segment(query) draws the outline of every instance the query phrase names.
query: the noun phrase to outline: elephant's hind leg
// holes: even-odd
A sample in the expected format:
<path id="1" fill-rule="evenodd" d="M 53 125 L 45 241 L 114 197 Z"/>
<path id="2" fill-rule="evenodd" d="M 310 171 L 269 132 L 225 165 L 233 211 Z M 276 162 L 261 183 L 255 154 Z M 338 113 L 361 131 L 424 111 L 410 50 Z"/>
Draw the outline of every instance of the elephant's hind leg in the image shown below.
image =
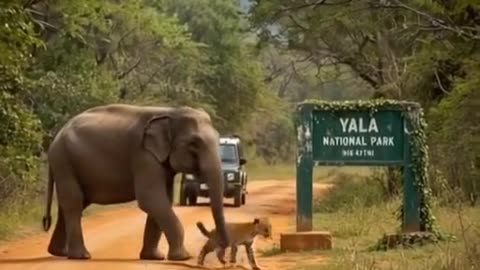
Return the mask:
<path id="1" fill-rule="evenodd" d="M 50 243 L 48 247 L 48 252 L 52 255 L 61 257 L 65 257 L 67 256 L 66 245 L 66 237 L 64 217 L 61 209 L 58 206 L 58 212 L 57 210 L 58 215 L 56 225 L 50 241 Z"/>
<path id="2" fill-rule="evenodd" d="M 81 224 L 81 218 L 83 210 L 82 201 L 72 200 L 63 204 L 64 208 L 64 214 L 67 239 L 67 250 L 69 259 L 89 259 L 92 257 L 85 247 Z"/>
<path id="3" fill-rule="evenodd" d="M 64 215 L 60 207 L 58 207 L 57 213 L 57 222 L 48 247 L 48 252 L 52 255 L 62 257 L 68 257 L 67 248 L 66 237 L 65 220 Z M 84 201 L 83 210 L 90 205 Z"/>
<path id="4" fill-rule="evenodd" d="M 85 204 L 84 195 L 78 182 L 71 172 L 64 169 L 56 171 L 56 181 L 58 201 L 60 207 L 63 214 L 65 228 L 67 257 L 70 259 L 90 259 L 90 254 L 86 249 L 83 237 L 81 223 L 81 217 Z M 65 164 L 60 164 L 68 168 Z M 59 226 L 59 235 L 61 231 Z"/>

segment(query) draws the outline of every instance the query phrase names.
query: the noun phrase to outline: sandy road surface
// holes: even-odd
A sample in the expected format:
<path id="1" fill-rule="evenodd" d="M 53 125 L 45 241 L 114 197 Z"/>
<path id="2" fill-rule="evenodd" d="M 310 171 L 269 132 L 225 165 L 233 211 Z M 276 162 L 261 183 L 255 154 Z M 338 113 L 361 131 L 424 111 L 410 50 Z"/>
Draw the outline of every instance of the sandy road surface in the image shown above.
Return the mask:
<path id="1" fill-rule="evenodd" d="M 193 256 L 191 260 L 185 262 L 153 261 L 138 261 L 138 255 L 141 245 L 145 218 L 145 214 L 138 209 L 132 204 L 119 209 L 106 210 L 94 215 L 84 218 L 82 222 L 86 245 L 92 256 L 92 260 L 84 261 L 74 261 L 50 256 L 46 250 L 53 228 L 47 233 L 37 235 L 0 245 L 0 270 L 7 270 L 73 270 L 86 269 L 90 270 L 111 269 L 125 270 L 142 269 L 165 269 L 174 270 L 198 268 L 196 264 L 196 257 L 206 239 L 196 228 L 195 223 L 200 220 L 209 228 L 213 227 L 213 222 L 209 206 L 205 205 L 193 207 L 175 207 L 175 211 L 184 225 L 186 246 Z M 290 230 L 289 225 L 294 224 L 295 216 L 295 183 L 291 181 L 251 181 L 249 185 L 249 192 L 246 205 L 240 208 L 231 207 L 231 200 L 225 200 L 227 221 L 252 220 L 254 216 L 268 216 L 272 219 L 273 227 L 273 240 L 264 239 L 258 236 L 255 245 L 256 250 L 268 248 L 274 244 L 279 244 L 279 232 Z M 262 269 L 284 269 L 287 265 L 292 263 L 292 259 L 282 260 L 278 258 L 263 258 L 257 255 L 257 262 Z M 244 249 L 240 248 L 237 257 L 237 266 L 231 266 L 227 269 L 250 269 Z M 213 252 L 206 257 L 205 267 L 212 269 L 224 269 L 218 262 Z M 162 235 L 160 249 L 167 254 L 166 238 Z M 320 192 L 329 186 L 319 185 L 315 187 L 316 192 Z"/>

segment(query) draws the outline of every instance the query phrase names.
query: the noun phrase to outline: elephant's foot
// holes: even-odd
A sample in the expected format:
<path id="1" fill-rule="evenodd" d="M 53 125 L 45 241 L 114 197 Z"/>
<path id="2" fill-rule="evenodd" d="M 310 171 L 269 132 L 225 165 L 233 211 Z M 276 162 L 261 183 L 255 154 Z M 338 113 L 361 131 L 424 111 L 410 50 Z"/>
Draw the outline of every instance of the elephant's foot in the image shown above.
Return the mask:
<path id="1" fill-rule="evenodd" d="M 85 249 L 80 249 L 78 250 L 73 250 L 69 252 L 68 253 L 68 259 L 77 260 L 87 260 L 91 258 L 91 256 L 89 252 Z"/>
<path id="2" fill-rule="evenodd" d="M 142 250 L 140 254 L 140 259 L 145 260 L 165 260 L 165 256 L 162 252 L 158 251 L 147 252 Z"/>
<path id="3" fill-rule="evenodd" d="M 183 261 L 188 260 L 192 257 L 187 250 L 183 247 L 175 249 L 170 249 L 168 255 L 167 259 L 171 261 Z"/>
<path id="4" fill-rule="evenodd" d="M 63 257 L 67 257 L 68 255 L 65 248 L 59 248 L 51 246 L 49 246 L 48 249 L 48 253 L 54 256 Z"/>

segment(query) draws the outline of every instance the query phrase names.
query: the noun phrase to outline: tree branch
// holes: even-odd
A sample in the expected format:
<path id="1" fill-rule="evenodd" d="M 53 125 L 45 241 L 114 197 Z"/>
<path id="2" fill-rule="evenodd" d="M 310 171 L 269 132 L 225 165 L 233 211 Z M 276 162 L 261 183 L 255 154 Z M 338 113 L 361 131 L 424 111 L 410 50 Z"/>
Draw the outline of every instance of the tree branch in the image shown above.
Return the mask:
<path id="1" fill-rule="evenodd" d="M 439 87 L 441 91 L 445 93 L 447 95 L 449 95 L 449 93 L 444 87 L 441 81 L 439 76 L 438 71 L 437 69 L 434 69 L 434 74 L 437 81 Z"/>
<path id="2" fill-rule="evenodd" d="M 23 6 L 24 9 L 28 8 L 34 5 L 43 1 L 45 0 L 29 0 L 25 1 L 25 2 Z"/>
<path id="3" fill-rule="evenodd" d="M 313 55 L 311 52 L 309 55 L 304 58 L 292 61 L 282 67 L 279 68 L 275 70 L 269 75 L 264 79 L 264 82 L 270 82 L 272 81 L 279 76 L 283 72 L 293 64 L 297 63 L 301 63 L 306 62 L 312 59 Z"/>
<path id="4" fill-rule="evenodd" d="M 428 13 L 415 8 L 404 3 L 400 0 L 387 0 L 385 4 L 378 1 L 373 1 L 368 4 L 373 8 L 385 8 L 383 9 L 392 8 L 398 8 L 406 10 L 426 19 L 430 22 L 433 30 L 435 30 L 438 28 L 457 34 L 460 36 L 465 37 L 469 39 L 476 40 L 480 40 L 480 35 L 475 33 L 475 31 L 469 32 L 465 31 L 461 26 L 454 25 L 432 15 Z"/>
<path id="5" fill-rule="evenodd" d="M 297 11 L 298 10 L 312 7 L 313 8 L 317 8 L 317 7 L 322 5 L 327 6 L 331 6 L 348 4 L 349 3 L 353 1 L 351 0 L 346 0 L 341 2 L 337 2 L 331 3 L 327 2 L 327 0 L 319 0 L 313 3 L 307 3 L 295 6 L 289 7 L 283 7 L 278 11 L 281 12 Z"/>
<path id="6" fill-rule="evenodd" d="M 142 58 L 139 58 L 135 64 L 134 64 L 129 68 L 128 69 L 117 76 L 117 79 L 121 80 L 122 79 L 128 75 L 130 73 L 137 67 L 139 66 L 142 61 Z"/>
<path id="7" fill-rule="evenodd" d="M 293 14 L 289 14 L 288 16 L 295 25 L 305 31 L 308 31 L 309 29 L 309 28 L 303 25 L 295 18 Z"/>
<path id="8" fill-rule="evenodd" d="M 369 84 L 375 89 L 381 88 L 380 87 L 381 85 L 380 84 L 375 78 L 365 72 L 364 72 L 356 65 L 352 59 L 344 58 L 345 59 L 340 59 L 339 58 L 338 63 L 348 65 L 358 76 L 364 80 Z"/>
<path id="9" fill-rule="evenodd" d="M 327 6 L 344 5 L 352 2 L 352 0 L 347 0 L 340 2 L 331 3 L 327 2 L 329 0 L 319 0 L 313 3 L 307 3 L 305 0 L 305 4 L 298 5 L 294 6 L 283 6 L 274 13 L 272 17 L 274 19 L 283 16 L 283 14 L 293 12 L 291 11 L 296 11 L 307 8 L 311 8 L 315 9 L 322 5 Z"/>

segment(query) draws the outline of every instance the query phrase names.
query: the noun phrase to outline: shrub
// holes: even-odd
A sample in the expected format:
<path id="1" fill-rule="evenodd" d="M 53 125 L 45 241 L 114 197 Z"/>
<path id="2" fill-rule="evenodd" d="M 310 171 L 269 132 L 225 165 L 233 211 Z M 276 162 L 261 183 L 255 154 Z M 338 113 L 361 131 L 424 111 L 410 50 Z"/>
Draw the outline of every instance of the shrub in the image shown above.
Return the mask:
<path id="1" fill-rule="evenodd" d="M 41 144 L 42 132 L 38 119 L 31 113 L 15 98 L 11 95 L 5 92 L 0 92 L 0 193 L 0 204 L 9 198 L 15 197 L 20 202 L 25 199 L 24 197 L 28 192 L 35 188 L 38 181 L 38 173 L 39 155 L 41 152 Z"/>
<path id="2" fill-rule="evenodd" d="M 356 205 L 364 207 L 369 207 L 386 201 L 387 199 L 386 191 L 382 179 L 375 175 L 363 177 L 341 173 L 339 173 L 334 180 L 335 185 L 330 192 L 319 200 L 314 203 L 314 212 L 335 212 L 339 210 L 351 209 L 351 205 Z"/>

